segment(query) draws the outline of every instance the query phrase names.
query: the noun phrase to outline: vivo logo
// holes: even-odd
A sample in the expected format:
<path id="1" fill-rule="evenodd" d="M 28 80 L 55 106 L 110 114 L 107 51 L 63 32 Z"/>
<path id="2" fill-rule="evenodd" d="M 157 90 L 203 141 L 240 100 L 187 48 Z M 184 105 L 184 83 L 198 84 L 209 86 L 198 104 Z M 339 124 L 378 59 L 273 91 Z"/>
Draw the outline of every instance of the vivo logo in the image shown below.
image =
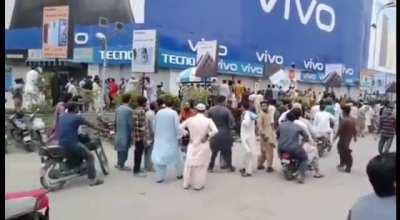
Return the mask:
<path id="1" fill-rule="evenodd" d="M 333 8 L 323 3 L 319 3 L 315 0 L 311 0 L 310 4 L 304 8 L 302 4 L 306 2 L 310 2 L 309 0 L 294 0 L 297 11 L 298 16 L 302 24 L 307 25 L 309 22 L 313 14 L 315 14 L 315 20 L 318 28 L 323 31 L 330 32 L 334 31 L 335 25 L 335 12 Z M 261 8 L 267 13 L 271 13 L 274 9 L 278 0 L 260 0 Z M 284 19 L 289 20 L 290 16 L 290 13 L 292 5 L 292 0 L 285 0 L 284 11 Z M 321 22 L 321 13 L 325 13 L 330 16 L 330 21 L 325 23 Z"/>
<path id="2" fill-rule="evenodd" d="M 249 63 L 250 64 L 241 64 L 226 62 L 222 59 L 220 59 L 218 63 L 218 69 L 222 70 L 225 72 L 239 72 L 246 73 L 254 75 L 254 74 L 261 75 L 263 74 L 263 68 L 258 66 L 254 66 Z"/>
<path id="3" fill-rule="evenodd" d="M 196 65 L 196 58 L 194 57 L 190 57 L 174 55 L 166 54 L 161 54 L 162 58 L 164 63 L 168 63 L 177 65 L 194 66 Z"/>
<path id="4" fill-rule="evenodd" d="M 88 33 L 80 32 L 78 33 L 76 33 L 74 37 L 75 44 L 79 45 L 83 45 L 87 44 L 89 40 L 89 36 Z"/>
<path id="5" fill-rule="evenodd" d="M 132 60 L 133 58 L 133 51 L 106 51 L 108 52 L 103 51 L 99 51 L 101 56 L 101 59 L 112 60 Z"/>
<path id="6" fill-rule="evenodd" d="M 218 47 L 219 51 L 218 52 L 218 56 L 226 56 L 228 53 L 228 48 L 226 46 L 219 44 Z M 188 43 L 190 48 L 193 52 L 197 52 L 198 46 L 197 41 L 195 45 L 192 44 L 194 43 L 190 40 L 188 40 Z M 203 39 L 202 37 L 201 41 L 205 41 L 204 37 Z"/>
<path id="7" fill-rule="evenodd" d="M 324 69 L 324 64 L 320 62 L 314 62 L 313 59 L 309 59 L 308 61 L 304 61 L 304 65 L 305 69 L 312 70 L 323 71 Z"/>
<path id="8" fill-rule="evenodd" d="M 266 50 L 262 53 L 256 52 L 256 55 L 259 62 L 270 63 L 275 63 L 281 65 L 284 63 L 284 59 L 283 56 L 279 55 L 274 55 L 267 52 L 269 51 Z"/>

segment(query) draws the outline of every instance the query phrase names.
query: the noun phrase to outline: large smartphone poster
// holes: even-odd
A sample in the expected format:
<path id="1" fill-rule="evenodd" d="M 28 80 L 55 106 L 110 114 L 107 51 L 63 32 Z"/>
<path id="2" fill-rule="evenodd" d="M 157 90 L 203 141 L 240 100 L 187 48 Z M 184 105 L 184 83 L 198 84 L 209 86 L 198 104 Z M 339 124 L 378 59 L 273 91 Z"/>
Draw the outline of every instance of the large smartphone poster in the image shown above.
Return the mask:
<path id="1" fill-rule="evenodd" d="M 133 45 L 132 68 L 132 72 L 152 73 L 156 72 L 155 71 L 155 65 L 156 47 L 157 35 L 156 30 L 135 30 L 133 33 Z"/>
<path id="2" fill-rule="evenodd" d="M 42 38 L 43 58 L 68 58 L 68 50 L 69 16 L 69 6 L 55 6 L 53 7 L 44 7 L 43 12 L 43 33 Z"/>
<path id="3" fill-rule="evenodd" d="M 218 44 L 216 40 L 212 41 L 202 41 L 198 42 L 197 47 L 197 66 L 195 75 L 198 77 L 213 77 L 217 76 L 218 65 L 217 56 L 217 52 Z"/>

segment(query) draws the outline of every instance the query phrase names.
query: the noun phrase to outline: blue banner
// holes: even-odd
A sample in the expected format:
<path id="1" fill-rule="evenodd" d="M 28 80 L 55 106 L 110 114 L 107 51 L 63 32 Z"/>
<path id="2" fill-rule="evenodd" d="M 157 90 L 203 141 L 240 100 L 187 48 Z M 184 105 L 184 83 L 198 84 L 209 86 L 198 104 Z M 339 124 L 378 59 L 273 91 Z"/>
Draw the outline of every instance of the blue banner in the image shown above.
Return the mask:
<path id="1" fill-rule="evenodd" d="M 201 40 L 218 40 L 220 58 L 225 61 L 231 60 L 262 65 L 273 63 L 289 66 L 293 62 L 299 67 L 310 70 L 323 72 L 320 63 L 343 63 L 348 69 L 352 69 L 354 74 L 346 76 L 345 81 L 350 82 L 358 81 L 360 69 L 367 67 L 370 24 L 372 1 L 368 0 L 259 0 L 252 1 L 232 0 L 208 0 L 198 1 L 176 0 L 165 0 L 161 1 L 146 1 L 143 24 L 125 23 L 122 31 L 116 31 L 113 25 L 107 28 L 101 28 L 96 25 L 83 25 L 75 24 L 75 47 L 100 47 L 100 43 L 95 37 L 96 32 L 104 32 L 108 37 L 109 47 L 126 47 L 131 48 L 132 40 L 132 33 L 134 29 L 156 29 L 159 34 L 159 47 L 172 51 L 192 54 L 196 53 L 196 43 Z M 6 30 L 6 49 L 24 49 L 41 48 L 41 28 L 35 28 Z"/>

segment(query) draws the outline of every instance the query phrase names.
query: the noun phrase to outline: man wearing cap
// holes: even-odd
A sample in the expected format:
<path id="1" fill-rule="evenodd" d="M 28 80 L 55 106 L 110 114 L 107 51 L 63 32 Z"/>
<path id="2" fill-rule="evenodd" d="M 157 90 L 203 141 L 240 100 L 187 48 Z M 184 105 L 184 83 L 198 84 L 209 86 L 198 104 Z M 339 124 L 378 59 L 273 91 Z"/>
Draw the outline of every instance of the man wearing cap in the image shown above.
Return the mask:
<path id="1" fill-rule="evenodd" d="M 213 121 L 205 116 L 204 113 L 206 110 L 206 106 L 200 102 L 196 107 L 197 114 L 194 116 L 184 121 L 181 125 L 182 130 L 187 128 L 190 133 L 190 139 L 188 147 L 187 152 L 184 170 L 184 180 L 183 185 L 184 189 L 189 189 L 192 185 L 195 190 L 199 190 L 203 189 L 205 184 L 207 171 L 211 156 L 210 143 L 210 138 L 217 134 L 218 130 L 216 126 Z"/>

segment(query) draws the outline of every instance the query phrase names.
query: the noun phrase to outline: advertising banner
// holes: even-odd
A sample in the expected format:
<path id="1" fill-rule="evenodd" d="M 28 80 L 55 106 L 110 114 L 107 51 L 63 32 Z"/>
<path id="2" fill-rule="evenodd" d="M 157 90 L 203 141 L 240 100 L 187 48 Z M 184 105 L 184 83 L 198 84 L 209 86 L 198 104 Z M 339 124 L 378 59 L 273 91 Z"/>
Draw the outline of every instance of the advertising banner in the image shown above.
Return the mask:
<path id="1" fill-rule="evenodd" d="M 133 33 L 133 48 L 132 67 L 132 71 L 134 72 L 151 73 L 155 73 L 156 51 L 156 45 L 157 37 L 156 30 L 135 30 Z"/>
<path id="2" fill-rule="evenodd" d="M 69 37 L 68 39 L 69 25 L 69 6 L 57 6 L 53 7 L 43 7 L 43 29 L 42 42 L 43 54 L 44 58 L 68 58 L 68 45 Z"/>
<path id="3" fill-rule="evenodd" d="M 218 64 L 217 57 L 218 59 L 217 50 L 217 46 L 218 48 L 217 41 L 215 40 L 213 41 L 200 41 L 197 46 L 198 46 L 197 51 L 197 66 L 195 74 L 198 77 L 212 77 L 217 76 Z"/>
<path id="4" fill-rule="evenodd" d="M 277 72 L 271 75 L 269 78 L 272 84 L 278 85 L 278 87 L 282 87 L 282 88 L 284 91 L 288 90 L 291 84 L 291 80 L 289 77 L 288 71 L 282 70 L 282 69 Z"/>

